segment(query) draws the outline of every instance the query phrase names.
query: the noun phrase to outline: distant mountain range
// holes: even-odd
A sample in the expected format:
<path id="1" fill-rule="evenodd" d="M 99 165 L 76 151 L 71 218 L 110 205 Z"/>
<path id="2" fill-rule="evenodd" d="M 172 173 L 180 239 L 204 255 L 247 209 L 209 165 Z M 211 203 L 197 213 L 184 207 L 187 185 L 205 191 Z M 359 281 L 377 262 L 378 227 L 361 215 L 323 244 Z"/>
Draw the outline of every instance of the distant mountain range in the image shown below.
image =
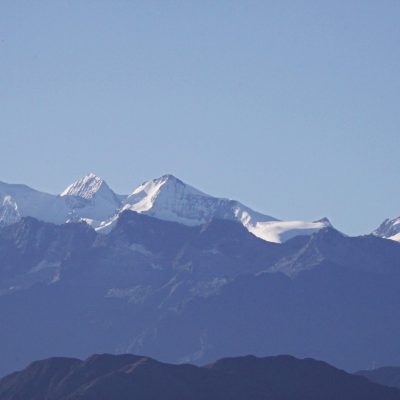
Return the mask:
<path id="1" fill-rule="evenodd" d="M 129 195 L 118 195 L 113 192 L 104 180 L 91 173 L 69 186 L 60 195 L 52 195 L 40 192 L 23 185 L 0 183 L 0 223 L 7 224 L 15 222 L 23 216 L 29 216 L 47 222 L 58 224 L 69 222 L 85 221 L 99 232 L 108 232 L 114 225 L 120 213 L 126 210 L 131 210 L 164 220 L 177 222 L 190 226 L 200 225 L 217 218 L 236 221 L 242 224 L 253 234 L 265 240 L 279 243 L 299 234 L 309 234 L 331 224 L 326 218 L 315 222 L 293 221 L 281 221 L 273 217 L 256 212 L 237 201 L 210 196 L 184 183 L 172 175 L 165 175 L 159 178 L 144 183 L 137 188 Z"/>
<path id="2" fill-rule="evenodd" d="M 304 399 L 311 400 L 400 400 L 400 390 L 374 383 L 363 377 L 346 373 L 325 363 L 311 359 L 300 360 L 290 356 L 281 356 L 262 358 L 251 356 L 223 359 L 203 367 L 197 367 L 189 364 L 175 365 L 162 363 L 148 357 L 129 355 L 110 355 L 104 354 L 93 356 L 83 361 L 72 358 L 53 358 L 35 362 L 22 371 L 14 373 L 0 380 L 0 399 L 5 400 L 109 400 L 154 399 L 175 400 L 180 399 L 203 400 L 300 400 Z"/>
<path id="3" fill-rule="evenodd" d="M 172 175 L 166 175 L 143 183 L 129 195 L 117 195 L 104 180 L 94 174 L 90 173 L 69 186 L 57 196 L 35 190 L 25 185 L 0 183 L 0 224 L 8 224 L 16 222 L 22 217 L 30 216 L 46 222 L 60 223 L 84 221 L 100 232 L 108 232 L 114 225 L 120 213 L 128 209 L 164 220 L 177 222 L 190 226 L 200 225 L 216 218 L 238 221 L 256 236 L 271 242 L 283 242 L 295 236 L 309 234 L 332 224 L 326 217 L 313 222 L 297 221 L 282 221 L 274 217 L 257 212 L 237 201 L 224 198 L 217 198 L 204 193 L 183 182 Z M 372 233 L 377 236 L 400 241 L 400 217 L 391 220 L 387 219 Z"/>
<path id="4" fill-rule="evenodd" d="M 0 374 L 12 371 L 35 359 L 56 355 L 83 356 L 98 352 L 132 352 L 146 354 L 164 361 L 205 363 L 224 356 L 245 354 L 268 355 L 283 353 L 319 358 L 349 370 L 366 368 L 376 361 L 381 365 L 400 364 L 399 342 L 400 322 L 396 317 L 400 303 L 400 243 L 372 236 L 348 237 L 329 227 L 308 236 L 298 236 L 283 243 L 272 243 L 255 237 L 240 224 L 229 220 L 215 219 L 198 226 L 189 226 L 156 218 L 127 210 L 121 213 L 112 230 L 107 234 L 99 234 L 84 222 L 55 225 L 24 216 L 19 222 L 0 228 L 0 314 L 3 322 L 0 331 Z"/>
<path id="5" fill-rule="evenodd" d="M 337 231 L 325 220 L 310 223 L 284 222 L 255 212 L 238 202 L 205 195 L 169 175 L 143 184 L 128 196 L 116 195 L 103 180 L 91 174 L 68 187 L 58 196 L 41 193 L 22 185 L 0 184 L 1 201 L 0 248 L 0 376 L 22 367 L 33 360 L 57 355 L 83 358 L 98 352 L 144 354 L 168 362 L 188 362 L 203 364 L 225 356 L 251 354 L 260 356 L 282 354 L 322 359 L 350 371 L 365 369 L 376 362 L 380 365 L 400 365 L 400 321 L 397 317 L 400 304 L 400 243 L 382 238 L 379 233 L 357 237 L 349 237 Z"/>

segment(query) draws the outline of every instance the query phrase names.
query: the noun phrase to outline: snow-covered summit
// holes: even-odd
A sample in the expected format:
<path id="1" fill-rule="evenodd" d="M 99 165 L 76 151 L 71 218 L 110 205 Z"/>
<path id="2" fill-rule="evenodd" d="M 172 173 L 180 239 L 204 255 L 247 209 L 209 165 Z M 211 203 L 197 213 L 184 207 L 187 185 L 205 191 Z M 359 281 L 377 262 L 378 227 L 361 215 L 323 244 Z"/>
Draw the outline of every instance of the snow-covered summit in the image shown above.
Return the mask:
<path id="1" fill-rule="evenodd" d="M 189 185 L 172 175 L 168 174 L 156 179 L 145 182 L 138 187 L 125 200 L 122 210 L 130 210 L 149 215 L 160 219 L 177 222 L 192 226 L 203 224 L 215 218 L 234 220 L 244 225 L 251 233 L 267 241 L 280 242 L 300 234 L 308 234 L 330 225 L 329 221 L 325 220 L 314 222 L 292 221 L 280 221 L 274 217 L 257 212 L 237 201 L 224 198 L 218 198 L 207 194 Z"/>
<path id="2" fill-rule="evenodd" d="M 95 195 L 102 187 L 107 190 L 108 186 L 103 179 L 97 176 L 93 173 L 89 173 L 89 174 L 80 179 L 67 187 L 60 195 L 61 197 L 66 196 L 75 196 L 87 199 L 92 199 Z"/>
<path id="3" fill-rule="evenodd" d="M 93 225 L 97 226 L 103 221 L 113 216 L 117 211 L 121 205 L 121 201 L 114 192 L 110 189 L 105 181 L 93 174 L 89 174 L 71 185 L 59 195 L 50 194 L 38 191 L 25 185 L 17 184 L 11 184 L 0 182 L 0 205 L 1 209 L 0 218 L 0 222 L 4 224 L 12 223 L 13 219 L 9 217 L 12 210 L 15 216 L 24 217 L 29 216 L 43 221 L 57 224 L 61 224 L 66 222 L 84 220 Z M 2 204 L 6 196 L 8 200 L 6 204 Z"/>
<path id="4" fill-rule="evenodd" d="M 204 193 L 183 182 L 172 175 L 168 174 L 156 179 L 145 182 L 133 191 L 125 200 L 123 210 L 127 209 L 141 213 L 145 213 L 158 218 L 182 223 L 188 225 L 198 225 L 208 221 L 213 213 L 220 199 L 215 198 Z"/>
<path id="5" fill-rule="evenodd" d="M 5 224 L 7 225 L 12 224 L 19 221 L 21 217 L 16 203 L 11 196 L 7 195 L 1 201 L 1 197 L 0 200 L 0 224 Z"/>
<path id="6" fill-rule="evenodd" d="M 388 239 L 394 240 L 400 242 L 400 217 L 396 217 L 398 218 L 390 219 L 386 219 L 373 233 L 373 235 Z"/>
<path id="7" fill-rule="evenodd" d="M 115 214 L 121 205 L 120 199 L 118 197 L 110 188 L 104 180 L 93 173 L 88 174 L 70 185 L 59 195 L 61 198 L 65 198 L 71 209 L 70 220 L 84 219 L 88 221 L 94 220 L 95 225 Z"/>
<path id="8" fill-rule="evenodd" d="M 110 230 L 118 219 L 120 213 L 125 210 L 130 210 L 164 220 L 172 221 L 191 226 L 195 226 L 206 223 L 216 218 L 236 221 L 244 226 L 250 232 L 262 239 L 274 242 L 281 242 L 297 235 L 309 234 L 330 225 L 329 221 L 323 220 L 314 222 L 294 221 L 281 221 L 271 216 L 257 212 L 235 200 L 211 196 L 187 184 L 170 174 L 145 182 L 138 187 L 128 196 L 123 196 L 115 194 L 103 179 L 94 174 L 90 173 L 70 185 L 58 195 L 49 194 L 37 191 L 24 185 L 19 185 L 0 183 L 0 194 L 0 222 L 11 223 L 20 217 L 29 216 L 48 222 L 59 224 L 67 222 L 84 220 L 99 231 L 104 233 Z M 10 196 L 5 203 L 4 196 Z"/>

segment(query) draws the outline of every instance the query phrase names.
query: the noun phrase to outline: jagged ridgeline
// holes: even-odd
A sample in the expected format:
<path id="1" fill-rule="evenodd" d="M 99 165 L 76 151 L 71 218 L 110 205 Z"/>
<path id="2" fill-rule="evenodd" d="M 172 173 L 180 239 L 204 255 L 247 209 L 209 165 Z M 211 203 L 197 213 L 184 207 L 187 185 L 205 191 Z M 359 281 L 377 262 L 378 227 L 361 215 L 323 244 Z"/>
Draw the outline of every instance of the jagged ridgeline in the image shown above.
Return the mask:
<path id="1" fill-rule="evenodd" d="M 400 321 L 397 317 L 400 304 L 400 243 L 373 235 L 350 237 L 335 230 L 326 219 L 309 223 L 296 221 L 284 222 L 251 210 L 238 202 L 206 195 L 169 175 L 145 183 L 128 196 L 116 195 L 103 180 L 91 174 L 70 186 L 58 196 L 41 193 L 22 185 L 0 184 L 2 199 L 0 237 L 0 315 L 2 319 L 0 334 L 0 375 L 25 366 L 33 360 L 59 355 L 82 358 L 98 352 L 144 354 L 165 361 L 204 364 L 229 355 L 252 354 L 261 356 L 279 354 L 318 358 L 350 371 L 366 369 L 373 365 L 399 365 Z"/>
<path id="2" fill-rule="evenodd" d="M 237 201 L 210 196 L 186 184 L 172 175 L 165 175 L 159 178 L 144 183 L 137 188 L 129 195 L 119 195 L 113 192 L 103 179 L 91 173 L 69 186 L 60 195 L 52 195 L 34 190 L 26 186 L 0 183 L 0 193 L 3 197 L 3 205 L 0 209 L 0 222 L 7 223 L 12 223 L 22 216 L 30 216 L 46 222 L 58 223 L 84 221 L 93 227 L 99 232 L 108 232 L 115 224 L 121 212 L 125 210 L 131 210 L 164 220 L 177 222 L 190 226 L 200 225 L 217 218 L 236 221 L 242 224 L 255 235 L 263 239 L 274 242 L 281 242 L 299 234 L 308 234 L 331 224 L 325 219 L 315 222 L 293 221 L 281 221 L 273 217 L 254 211 Z"/>

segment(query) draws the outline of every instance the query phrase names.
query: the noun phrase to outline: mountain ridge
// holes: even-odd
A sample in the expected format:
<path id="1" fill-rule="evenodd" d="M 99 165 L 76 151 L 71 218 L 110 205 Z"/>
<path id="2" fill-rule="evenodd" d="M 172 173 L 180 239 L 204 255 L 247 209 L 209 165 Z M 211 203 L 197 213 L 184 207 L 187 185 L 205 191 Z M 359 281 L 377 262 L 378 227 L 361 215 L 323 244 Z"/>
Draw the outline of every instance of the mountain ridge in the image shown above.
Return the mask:
<path id="1" fill-rule="evenodd" d="M 365 377 L 373 382 L 381 384 L 386 386 L 400 388 L 400 367 L 390 366 L 385 366 L 387 367 L 382 367 L 369 370 L 363 370 L 356 372 L 356 374 Z"/>
<path id="2" fill-rule="evenodd" d="M 233 220 L 245 226 L 247 230 L 264 240 L 272 242 L 282 242 L 298 235 L 307 235 L 332 224 L 325 218 L 313 222 L 297 221 L 282 221 L 270 216 L 255 211 L 235 200 L 214 197 L 196 189 L 170 174 L 142 183 L 127 196 L 117 195 L 104 180 L 93 173 L 90 173 L 69 186 L 58 195 L 52 195 L 40 192 L 26 186 L 0 183 L 0 192 L 7 196 L 11 196 L 21 216 L 31 216 L 37 219 L 58 224 L 66 222 L 84 221 L 100 232 L 107 233 L 113 228 L 121 212 L 130 210 L 149 215 L 157 218 L 181 223 L 190 226 L 197 226 L 216 218 Z M 3 216 L 3 223 L 11 223 L 19 218 L 10 219 Z"/>
<path id="3" fill-rule="evenodd" d="M 100 351 L 144 353 L 164 361 L 205 363 L 229 354 L 253 353 L 258 355 L 282 353 L 319 358 L 350 370 L 361 369 L 375 360 L 381 364 L 394 364 L 400 361 L 393 349 L 400 334 L 400 325 L 394 316 L 400 302 L 400 244 L 373 236 L 351 238 L 328 227 L 309 236 L 297 236 L 281 244 L 264 241 L 252 234 L 242 225 L 230 220 L 216 219 L 199 226 L 189 226 L 125 210 L 110 234 L 100 234 L 83 222 L 56 225 L 25 217 L 17 223 L 0 228 L 0 314 L 5 322 L 0 332 L 0 374 L 27 361 L 56 354 L 82 356 Z"/>
<path id="4" fill-rule="evenodd" d="M 23 370 L 7 376 L 0 380 L 0 395 L 3 400 L 19 400 L 26 397 L 32 400 L 91 400 L 111 399 L 126 400 L 134 398 L 147 399 L 161 398 L 165 399 L 220 400 L 224 399 L 239 400 L 250 398 L 254 400 L 297 400 L 305 398 L 309 400 L 319 400 L 323 398 L 334 400 L 400 400 L 400 390 L 373 383 L 364 377 L 353 375 L 337 369 L 326 363 L 312 359 L 299 359 L 287 355 L 259 358 L 252 356 L 233 357 L 222 359 L 202 367 L 185 364 L 178 365 L 163 363 L 149 357 L 126 354 L 120 355 L 98 354 L 84 360 L 58 357 L 34 362 Z"/>

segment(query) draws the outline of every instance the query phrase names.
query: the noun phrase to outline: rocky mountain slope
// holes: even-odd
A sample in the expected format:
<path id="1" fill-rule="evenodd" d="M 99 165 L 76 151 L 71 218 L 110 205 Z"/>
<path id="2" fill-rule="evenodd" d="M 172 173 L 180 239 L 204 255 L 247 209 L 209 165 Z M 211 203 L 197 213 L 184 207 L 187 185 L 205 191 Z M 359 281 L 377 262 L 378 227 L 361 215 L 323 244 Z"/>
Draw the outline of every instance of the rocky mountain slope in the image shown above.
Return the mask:
<path id="1" fill-rule="evenodd" d="M 243 225 L 231 220 L 214 219 L 201 225 L 190 226 L 124 210 L 109 234 L 100 234 L 85 223 L 51 224 L 31 218 L 22 218 L 18 223 L 0 227 L 0 313 L 3 322 L 0 331 L 0 375 L 21 367 L 32 360 L 58 355 L 81 357 L 100 352 L 135 352 L 171 362 L 188 361 L 203 364 L 224 356 L 246 354 L 267 355 L 287 353 L 297 356 L 320 358 L 347 370 L 365 369 L 375 361 L 382 365 L 400 364 L 398 348 L 400 323 L 396 317 L 400 303 L 400 244 L 373 236 L 350 238 L 328 227 L 309 236 L 298 236 L 283 243 L 272 243 L 253 236 Z"/>
<path id="2" fill-rule="evenodd" d="M 372 233 L 375 235 L 380 237 L 397 241 L 400 241 L 400 217 L 396 217 L 398 218 L 391 219 L 387 219 Z"/>

